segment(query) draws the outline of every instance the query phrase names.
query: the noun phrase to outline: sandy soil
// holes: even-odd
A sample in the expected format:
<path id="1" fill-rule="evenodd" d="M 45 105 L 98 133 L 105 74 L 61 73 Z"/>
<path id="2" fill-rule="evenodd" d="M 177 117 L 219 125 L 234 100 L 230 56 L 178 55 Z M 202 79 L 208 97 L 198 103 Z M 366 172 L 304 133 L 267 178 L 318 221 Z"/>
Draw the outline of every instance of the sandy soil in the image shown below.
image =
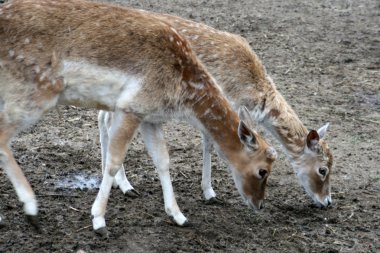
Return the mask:
<path id="1" fill-rule="evenodd" d="M 203 202 L 200 185 L 201 173 L 201 144 L 198 132 L 184 124 L 172 123 L 167 125 L 166 134 L 171 156 L 171 172 L 179 204 L 193 226 L 184 229 L 173 225 L 164 212 L 160 185 L 151 160 L 148 156 L 139 136 L 135 139 L 125 161 L 130 179 L 142 196 L 133 199 L 123 195 L 120 190 L 114 188 L 108 208 L 107 219 L 110 235 L 108 239 L 103 239 L 94 234 L 91 227 L 90 208 L 96 194 L 100 178 L 100 152 L 95 112 L 71 107 L 60 107 L 61 115 L 53 111 L 34 127 L 18 136 L 12 144 L 16 157 L 39 198 L 42 232 L 38 233 L 25 221 L 21 206 L 4 172 L 0 169 L 0 213 L 6 217 L 6 225 L 0 228 L 0 252 L 98 252 L 380 252 L 380 59 L 380 4 L 375 0 L 303 1 L 299 0 L 277 1 L 270 0 L 244 1 L 148 0 L 136 1 L 116 1 L 127 5 L 154 11 L 175 14 L 202 22 L 222 30 L 240 34 L 247 38 L 260 57 L 280 90 L 295 109 L 307 127 L 316 128 L 327 122 L 332 123 L 327 137 L 335 158 L 332 192 L 334 203 L 330 209 L 319 209 L 314 207 L 299 185 L 277 142 L 271 139 L 280 152 L 280 158 L 270 178 L 265 210 L 255 214 L 242 203 L 223 162 L 213 155 L 213 186 L 225 204 L 207 205 Z"/>

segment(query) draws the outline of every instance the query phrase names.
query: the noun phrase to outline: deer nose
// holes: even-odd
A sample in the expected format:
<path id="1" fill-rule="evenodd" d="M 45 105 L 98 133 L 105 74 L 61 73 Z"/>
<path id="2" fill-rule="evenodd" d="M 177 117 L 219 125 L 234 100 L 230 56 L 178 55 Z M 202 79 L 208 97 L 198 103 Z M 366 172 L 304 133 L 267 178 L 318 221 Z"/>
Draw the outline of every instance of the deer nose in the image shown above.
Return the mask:
<path id="1" fill-rule="evenodd" d="M 262 209 L 265 207 L 263 202 L 261 202 L 259 209 L 261 210 Z"/>
<path id="2" fill-rule="evenodd" d="M 322 207 L 327 207 L 331 205 L 332 204 L 332 200 L 330 196 L 328 196 L 328 198 L 327 196 L 321 204 L 324 206 Z"/>
<path id="3" fill-rule="evenodd" d="M 259 172 L 259 176 L 260 174 L 261 178 L 264 178 L 267 174 L 268 173 L 267 170 L 263 169 L 260 169 Z"/>

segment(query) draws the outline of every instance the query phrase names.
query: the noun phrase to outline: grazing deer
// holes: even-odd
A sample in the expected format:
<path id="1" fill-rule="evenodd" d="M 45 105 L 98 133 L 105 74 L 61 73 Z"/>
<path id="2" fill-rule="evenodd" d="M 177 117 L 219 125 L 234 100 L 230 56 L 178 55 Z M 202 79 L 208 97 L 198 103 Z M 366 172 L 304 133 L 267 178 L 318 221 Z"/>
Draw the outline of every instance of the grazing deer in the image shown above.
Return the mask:
<path id="1" fill-rule="evenodd" d="M 275 150 L 259 135 L 253 130 L 249 113 L 243 107 L 238 116 L 224 97 L 219 87 L 192 51 L 188 43 L 172 26 L 153 18 L 152 14 L 105 4 L 87 2 L 82 0 L 12 0 L 0 8 L 0 87 L 0 166 L 5 169 L 28 216 L 34 218 L 37 214 L 37 202 L 32 189 L 16 162 L 8 144 L 12 136 L 22 129 L 37 121 L 45 111 L 60 103 L 92 108 L 114 111 L 106 152 L 105 171 L 98 194 L 92 208 L 93 226 L 96 231 L 105 232 L 105 211 L 113 180 L 123 161 L 132 138 L 139 127 L 159 175 L 164 197 L 165 211 L 179 225 L 184 225 L 188 222 L 177 205 L 169 173 L 169 155 L 159 125 L 173 117 L 184 118 L 212 138 L 219 152 L 228 162 L 238 191 L 250 207 L 261 208 L 267 179 L 276 156 Z"/>
<path id="2" fill-rule="evenodd" d="M 296 114 L 276 88 L 273 82 L 266 72 L 262 64 L 245 39 L 239 36 L 217 30 L 202 24 L 187 20 L 174 16 L 147 12 L 156 18 L 168 23 L 189 41 L 193 50 L 218 82 L 227 98 L 237 107 L 243 105 L 248 108 L 255 121 L 264 126 L 282 144 L 298 178 L 307 193 L 318 206 L 324 207 L 329 206 L 332 202 L 330 190 L 330 177 L 332 170 L 333 157 L 327 144 L 323 139 L 328 127 L 328 123 L 317 130 L 308 131 Z M 202 187 L 205 200 L 214 201 L 216 196 L 211 184 L 211 160 L 210 155 L 211 143 L 207 136 L 203 133 L 203 166 Z M 99 125 L 102 144 L 107 142 L 107 129 L 111 124 L 109 115 L 105 112 L 99 112 Z M 114 185 L 118 185 L 124 192 L 134 192 L 133 188 L 127 179 L 123 168 L 116 174 Z"/>

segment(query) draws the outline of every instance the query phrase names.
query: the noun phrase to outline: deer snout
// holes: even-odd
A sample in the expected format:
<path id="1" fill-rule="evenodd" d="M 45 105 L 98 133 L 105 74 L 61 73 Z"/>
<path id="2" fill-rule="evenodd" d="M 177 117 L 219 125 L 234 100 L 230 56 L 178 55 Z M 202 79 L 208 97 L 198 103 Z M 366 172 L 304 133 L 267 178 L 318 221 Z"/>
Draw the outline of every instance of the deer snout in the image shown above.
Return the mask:
<path id="1" fill-rule="evenodd" d="M 249 200 L 249 206 L 253 208 L 256 211 L 258 211 L 264 208 L 263 200 L 255 201 Z"/>
<path id="2" fill-rule="evenodd" d="M 322 208 L 325 208 L 331 205 L 332 205 L 332 201 L 331 196 L 327 196 L 323 198 L 318 198 L 317 205 L 318 205 Z"/>

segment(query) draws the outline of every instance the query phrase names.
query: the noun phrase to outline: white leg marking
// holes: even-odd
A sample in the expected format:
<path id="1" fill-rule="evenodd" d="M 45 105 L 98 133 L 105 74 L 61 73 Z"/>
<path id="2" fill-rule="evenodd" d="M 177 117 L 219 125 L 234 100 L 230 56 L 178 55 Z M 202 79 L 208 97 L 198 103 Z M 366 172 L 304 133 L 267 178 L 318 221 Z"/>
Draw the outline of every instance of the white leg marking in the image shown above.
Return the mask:
<path id="1" fill-rule="evenodd" d="M 24 205 L 24 210 L 27 215 L 37 215 L 38 211 L 37 202 L 35 195 L 30 185 L 24 175 L 21 169 L 18 165 L 13 156 L 11 151 L 7 148 L 2 148 L 4 149 L 0 149 L 0 163 L 4 168 L 10 180 L 13 185 L 17 195 L 19 199 Z"/>
<path id="2" fill-rule="evenodd" d="M 96 230 L 98 229 L 106 226 L 105 220 L 104 216 L 105 216 L 107 202 L 108 202 L 109 195 L 111 190 L 113 177 L 107 171 L 103 174 L 103 178 L 101 183 L 100 188 L 95 201 L 92 207 L 91 212 L 91 213 L 93 217 L 92 223 L 93 221 L 93 229 Z"/>
<path id="3" fill-rule="evenodd" d="M 105 221 L 104 217 L 108 200 L 113 183 L 114 177 L 119 170 L 128 149 L 129 143 L 133 139 L 134 133 L 138 127 L 138 124 L 126 125 L 125 124 L 129 117 L 135 115 L 128 115 L 117 110 L 114 114 L 114 119 L 111 127 L 108 133 L 109 138 L 108 143 L 108 148 L 106 152 L 106 162 L 105 169 L 99 191 L 90 213 L 93 215 L 93 225 L 94 231 L 105 226 Z"/>
<path id="4" fill-rule="evenodd" d="M 211 149 L 212 145 L 211 144 L 211 140 L 203 133 L 202 132 L 203 148 L 203 161 L 202 182 L 201 184 L 204 196 L 206 200 L 217 197 L 212 187 L 211 182 Z"/>
<path id="5" fill-rule="evenodd" d="M 186 223 L 187 219 L 180 210 L 176 201 L 173 189 L 169 171 L 169 156 L 164 139 L 161 127 L 160 125 L 156 125 L 145 123 L 143 123 L 140 128 L 141 133 L 149 154 L 152 158 L 157 170 L 160 180 L 163 192 L 164 201 L 165 205 L 165 210 L 168 215 L 173 218 L 175 222 L 179 225 L 183 225 Z"/>
<path id="6" fill-rule="evenodd" d="M 109 132 L 108 132 L 111 126 L 112 122 L 112 112 L 100 111 L 98 115 L 98 123 L 100 134 L 101 151 L 102 159 L 102 173 L 104 174 L 106 163 L 107 157 L 107 153 L 109 141 Z M 134 189 L 128 180 L 125 173 L 125 169 L 123 165 L 122 165 L 118 172 L 113 180 L 113 187 L 119 187 L 122 191 L 125 195 L 125 193 Z"/>
<path id="7" fill-rule="evenodd" d="M 117 173 L 115 177 L 114 183 L 119 187 L 124 194 L 129 191 L 133 190 L 134 189 L 133 187 L 128 180 L 126 176 L 125 169 L 124 165 L 123 164 Z"/>

